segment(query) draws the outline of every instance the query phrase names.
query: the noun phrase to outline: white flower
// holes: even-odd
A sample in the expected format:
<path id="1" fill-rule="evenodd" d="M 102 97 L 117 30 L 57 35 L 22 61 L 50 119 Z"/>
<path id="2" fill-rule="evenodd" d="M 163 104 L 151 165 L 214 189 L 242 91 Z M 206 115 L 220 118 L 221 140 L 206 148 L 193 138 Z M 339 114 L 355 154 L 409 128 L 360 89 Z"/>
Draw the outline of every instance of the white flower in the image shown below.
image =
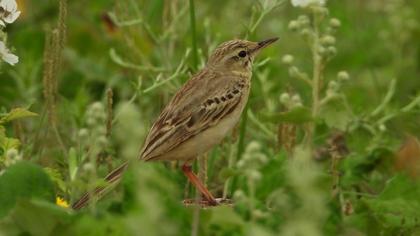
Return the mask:
<path id="1" fill-rule="evenodd" d="M 11 65 L 18 63 L 19 59 L 17 56 L 11 53 L 10 52 L 8 48 L 6 48 L 6 46 L 1 40 L 0 43 L 0 56 L 3 60 Z"/>
<path id="2" fill-rule="evenodd" d="M 17 4 L 15 0 L 0 0 L 0 25 L 5 26 L 5 22 L 9 24 L 14 22 L 19 16 L 21 12 L 17 10 Z"/>
<path id="3" fill-rule="evenodd" d="M 291 0 L 292 5 L 295 7 L 306 7 L 310 5 L 321 5 L 321 6 L 325 5 L 326 0 Z"/>

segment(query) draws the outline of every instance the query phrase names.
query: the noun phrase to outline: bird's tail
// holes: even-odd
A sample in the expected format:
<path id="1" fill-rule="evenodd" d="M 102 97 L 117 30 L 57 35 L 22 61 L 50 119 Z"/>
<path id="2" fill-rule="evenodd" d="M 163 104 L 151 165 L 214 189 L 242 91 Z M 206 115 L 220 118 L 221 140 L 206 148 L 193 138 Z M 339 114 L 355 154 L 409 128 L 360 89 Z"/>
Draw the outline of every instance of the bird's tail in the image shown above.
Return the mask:
<path id="1" fill-rule="evenodd" d="M 82 197 L 72 204 L 72 209 L 77 210 L 78 210 L 84 207 L 89 204 L 92 199 L 97 199 L 101 198 L 104 194 L 106 194 L 108 190 L 112 189 L 115 185 L 117 183 L 118 183 L 122 176 L 128 165 L 128 162 L 124 162 L 123 164 L 111 172 L 105 177 L 105 181 L 107 182 L 107 186 L 103 187 L 96 187 L 94 191 L 83 194 Z"/>

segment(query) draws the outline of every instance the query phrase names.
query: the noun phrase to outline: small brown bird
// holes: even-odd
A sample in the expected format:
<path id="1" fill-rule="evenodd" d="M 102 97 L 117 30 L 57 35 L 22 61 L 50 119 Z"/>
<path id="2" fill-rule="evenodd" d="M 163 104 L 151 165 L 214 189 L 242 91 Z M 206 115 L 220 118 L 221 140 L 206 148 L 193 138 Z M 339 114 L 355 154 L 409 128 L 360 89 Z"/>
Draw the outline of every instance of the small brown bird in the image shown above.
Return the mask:
<path id="1" fill-rule="evenodd" d="M 205 67 L 181 87 L 168 104 L 154 123 L 146 139 L 142 150 L 138 158 L 143 161 L 176 160 L 183 162 L 182 169 L 190 181 L 203 195 L 209 205 L 216 205 L 217 201 L 209 191 L 192 171 L 191 162 L 199 155 L 204 153 L 220 142 L 235 125 L 238 121 L 248 99 L 250 90 L 252 71 L 252 64 L 255 57 L 262 49 L 275 42 L 279 38 L 272 38 L 258 42 L 253 42 L 245 40 L 233 40 L 223 43 L 216 48 L 210 57 Z M 87 205 L 92 197 L 100 198 L 112 185 L 105 187 L 97 187 L 93 193 L 87 193 L 72 205 L 72 209 L 79 209 Z M 127 162 L 107 175 L 105 179 L 108 183 L 117 183 L 128 164 Z"/>

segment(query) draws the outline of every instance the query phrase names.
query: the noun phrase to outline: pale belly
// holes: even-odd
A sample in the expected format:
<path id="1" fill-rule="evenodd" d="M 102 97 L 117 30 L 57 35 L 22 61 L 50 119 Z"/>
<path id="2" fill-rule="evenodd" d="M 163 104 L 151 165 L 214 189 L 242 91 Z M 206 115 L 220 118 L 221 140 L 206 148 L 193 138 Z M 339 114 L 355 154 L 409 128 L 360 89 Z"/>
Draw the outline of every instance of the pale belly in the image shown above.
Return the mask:
<path id="1" fill-rule="evenodd" d="M 242 112 L 245 105 L 246 101 L 242 101 L 239 105 L 240 107 L 233 112 L 228 116 L 220 121 L 219 123 L 212 127 L 207 129 L 193 137 L 178 147 L 163 155 L 154 158 L 154 160 L 180 160 L 187 161 L 195 158 L 199 155 L 204 153 L 210 150 L 214 146 L 220 143 L 223 139 L 233 128 L 239 120 Z"/>

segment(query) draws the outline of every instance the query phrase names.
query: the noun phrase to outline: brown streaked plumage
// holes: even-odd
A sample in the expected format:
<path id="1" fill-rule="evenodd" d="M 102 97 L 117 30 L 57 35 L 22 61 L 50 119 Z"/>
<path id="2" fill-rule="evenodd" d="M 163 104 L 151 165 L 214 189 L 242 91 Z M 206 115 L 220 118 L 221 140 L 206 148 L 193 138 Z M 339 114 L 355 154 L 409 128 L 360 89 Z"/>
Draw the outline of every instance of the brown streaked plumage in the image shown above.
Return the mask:
<path id="1" fill-rule="evenodd" d="M 207 151 L 220 142 L 235 125 L 238 121 L 248 99 L 251 84 L 252 64 L 256 55 L 264 48 L 277 40 L 277 37 L 259 42 L 253 42 L 245 40 L 233 40 L 223 43 L 216 48 L 210 57 L 205 67 L 181 87 L 164 109 L 151 128 L 138 158 L 144 161 L 169 160 L 178 160 L 184 163 L 182 169 L 191 182 L 204 196 L 210 205 L 217 204 L 216 200 L 192 172 L 190 164 L 197 156 Z M 128 164 L 124 163 L 105 178 L 108 183 L 116 183 L 121 177 Z M 85 206 L 91 198 L 90 194 L 86 194 L 72 205 L 72 209 L 79 209 Z M 95 197 L 101 197 L 112 185 L 106 187 L 98 188 L 91 194 Z"/>

